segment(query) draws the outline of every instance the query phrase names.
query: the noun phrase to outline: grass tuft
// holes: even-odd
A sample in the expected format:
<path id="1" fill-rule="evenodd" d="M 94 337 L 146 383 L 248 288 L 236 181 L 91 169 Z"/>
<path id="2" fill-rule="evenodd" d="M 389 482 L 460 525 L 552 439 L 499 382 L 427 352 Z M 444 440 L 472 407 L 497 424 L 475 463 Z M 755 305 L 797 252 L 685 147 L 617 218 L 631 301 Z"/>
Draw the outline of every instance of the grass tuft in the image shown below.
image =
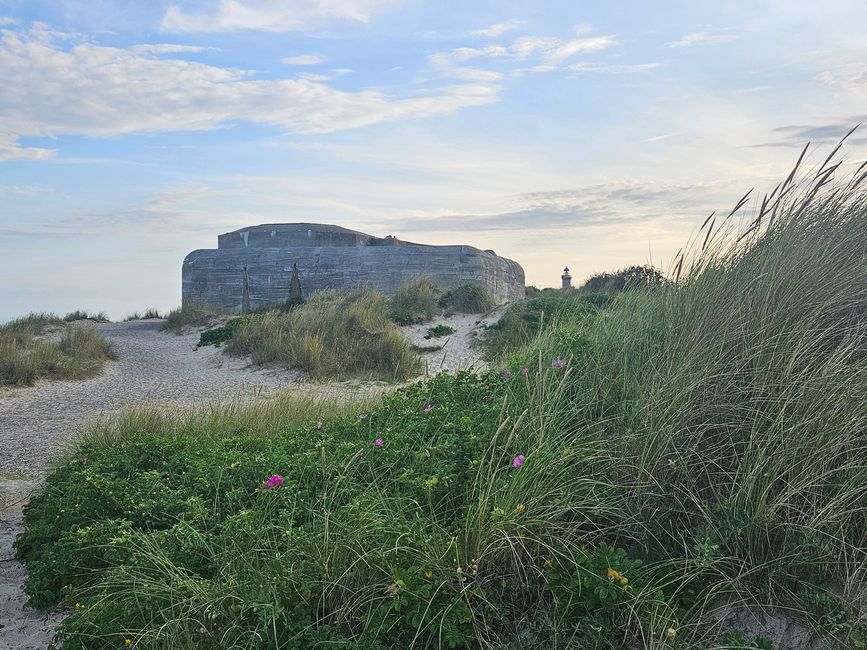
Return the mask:
<path id="1" fill-rule="evenodd" d="M 26 386 L 33 385 L 38 379 L 82 379 L 97 375 L 102 371 L 105 361 L 116 358 L 109 342 L 95 330 L 89 327 L 70 325 L 64 320 L 50 314 L 32 314 L 0 325 L 0 384 Z M 49 329 L 56 329 L 59 336 L 48 336 Z"/>
<path id="2" fill-rule="evenodd" d="M 389 299 L 388 308 L 389 317 L 399 325 L 410 325 L 430 321 L 437 314 L 437 302 L 441 292 L 429 276 L 423 276 L 404 283 L 393 296 Z"/>
<path id="3" fill-rule="evenodd" d="M 156 308 L 148 308 L 143 312 L 134 312 L 126 316 L 125 320 L 126 322 L 133 321 L 151 319 L 162 319 L 163 317 Z"/>
<path id="4" fill-rule="evenodd" d="M 227 316 L 228 312 L 204 304 L 188 303 L 167 313 L 164 322 L 160 325 L 160 330 L 177 334 L 181 334 L 191 328 L 211 327 Z"/>
<path id="5" fill-rule="evenodd" d="M 411 377 L 420 372 L 420 361 L 400 331 L 388 317 L 388 303 L 383 295 L 368 290 L 353 292 L 322 292 L 314 295 L 305 303 L 287 312 L 269 312 L 251 317 L 237 328 L 227 346 L 228 353 L 250 355 L 255 364 L 275 362 L 287 367 L 303 369 L 316 379 L 359 377 L 393 380 Z"/>
<path id="6" fill-rule="evenodd" d="M 474 314 L 488 312 L 496 307 L 496 302 L 484 286 L 473 282 L 466 282 L 457 285 L 444 292 L 438 301 L 439 307 L 448 312 Z"/>
<path id="7" fill-rule="evenodd" d="M 109 322 L 106 312 L 91 313 L 85 310 L 76 310 L 66 314 L 63 318 L 64 321 L 69 322 L 84 320 L 88 320 L 96 322 Z"/>

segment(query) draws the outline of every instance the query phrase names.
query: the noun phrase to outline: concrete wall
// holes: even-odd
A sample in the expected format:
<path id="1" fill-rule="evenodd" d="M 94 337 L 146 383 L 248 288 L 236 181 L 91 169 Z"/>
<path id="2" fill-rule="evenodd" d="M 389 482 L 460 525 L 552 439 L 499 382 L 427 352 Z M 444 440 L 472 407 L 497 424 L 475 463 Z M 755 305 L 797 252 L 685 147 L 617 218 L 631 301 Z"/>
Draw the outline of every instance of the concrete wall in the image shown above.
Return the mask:
<path id="1" fill-rule="evenodd" d="M 298 265 L 303 293 L 306 297 L 318 290 L 354 288 L 368 285 L 388 295 L 393 294 L 405 281 L 424 275 L 431 276 L 439 287 L 448 288 L 466 280 L 484 284 L 498 302 L 507 302 L 524 297 L 524 271 L 517 262 L 468 246 L 426 246 L 395 240 L 374 238 L 364 244 L 348 244 L 349 239 L 359 242 L 358 236 L 369 237 L 352 231 L 318 233 L 319 241 L 331 239 L 326 245 L 309 245 L 317 242 L 315 232 L 299 246 L 274 246 L 275 243 L 299 243 L 297 227 L 282 236 L 278 228 L 272 236 L 267 225 L 220 236 L 220 250 L 197 250 L 187 255 L 182 268 L 182 293 L 184 303 L 201 302 L 241 312 L 244 266 L 247 268 L 251 308 L 255 309 L 283 303 L 287 298 L 294 264 Z M 246 244 L 236 245 L 247 231 Z"/>

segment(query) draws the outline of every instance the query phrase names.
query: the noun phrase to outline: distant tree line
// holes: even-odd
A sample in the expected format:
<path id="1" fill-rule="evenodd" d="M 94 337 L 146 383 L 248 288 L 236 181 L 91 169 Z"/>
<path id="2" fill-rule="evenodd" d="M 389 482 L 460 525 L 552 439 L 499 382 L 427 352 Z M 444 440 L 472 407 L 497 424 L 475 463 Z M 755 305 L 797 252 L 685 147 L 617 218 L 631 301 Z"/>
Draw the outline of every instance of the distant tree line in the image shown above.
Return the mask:
<path id="1" fill-rule="evenodd" d="M 557 289 L 540 289 L 534 286 L 526 286 L 526 297 L 531 298 L 548 291 L 570 291 L 586 293 L 605 293 L 614 294 L 633 288 L 642 288 L 662 286 L 665 282 L 665 278 L 659 270 L 649 265 L 634 265 L 626 268 L 610 272 L 596 273 L 589 278 L 579 288 L 561 290 Z"/>

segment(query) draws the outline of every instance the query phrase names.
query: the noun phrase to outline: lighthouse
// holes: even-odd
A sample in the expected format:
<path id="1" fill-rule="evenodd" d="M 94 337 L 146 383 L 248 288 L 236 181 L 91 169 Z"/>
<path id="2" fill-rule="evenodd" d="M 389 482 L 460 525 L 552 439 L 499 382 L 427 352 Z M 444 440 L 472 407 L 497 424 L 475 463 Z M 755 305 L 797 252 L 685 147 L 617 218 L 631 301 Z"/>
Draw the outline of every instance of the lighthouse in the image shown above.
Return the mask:
<path id="1" fill-rule="evenodd" d="M 567 289 L 572 288 L 572 283 L 571 285 L 572 277 L 567 266 L 563 271 L 561 278 L 562 282 L 562 288 Z"/>

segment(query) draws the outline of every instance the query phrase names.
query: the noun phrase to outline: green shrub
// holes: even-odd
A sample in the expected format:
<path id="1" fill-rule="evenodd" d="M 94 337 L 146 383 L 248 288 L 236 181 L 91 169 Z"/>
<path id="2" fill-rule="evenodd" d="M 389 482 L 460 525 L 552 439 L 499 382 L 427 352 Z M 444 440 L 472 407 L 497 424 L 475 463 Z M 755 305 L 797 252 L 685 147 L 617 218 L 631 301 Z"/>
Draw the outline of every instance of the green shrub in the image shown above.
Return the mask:
<path id="1" fill-rule="evenodd" d="M 653 267 L 648 265 L 639 266 L 634 265 L 627 268 L 612 272 L 599 273 L 592 276 L 581 286 L 580 291 L 592 293 L 618 293 L 630 289 L 642 289 L 655 288 L 664 284 L 665 279 L 661 272 Z"/>
<path id="2" fill-rule="evenodd" d="M 470 314 L 479 313 L 485 313 L 496 307 L 496 303 L 485 286 L 472 282 L 465 282 L 452 287 L 443 293 L 438 302 L 439 306 L 447 311 Z"/>
<path id="3" fill-rule="evenodd" d="M 236 331 L 243 325 L 250 321 L 250 316 L 243 316 L 235 318 L 229 319 L 225 325 L 207 330 L 201 333 L 196 348 L 213 345 L 218 346 L 229 341 L 233 338 Z"/>
<path id="4" fill-rule="evenodd" d="M 447 325 L 439 324 L 435 326 L 428 329 L 426 335 L 423 337 L 428 340 L 435 338 L 439 338 L 445 336 L 455 333 L 455 329 Z"/>
<path id="5" fill-rule="evenodd" d="M 483 342 L 487 358 L 495 360 L 520 350 L 528 345 L 555 324 L 562 324 L 566 326 L 580 326 L 586 323 L 598 313 L 596 305 L 598 301 L 596 295 L 581 296 L 574 292 L 567 293 L 558 291 L 519 301 L 509 306 L 498 322 L 491 326 L 485 331 Z"/>
<path id="6" fill-rule="evenodd" d="M 403 284 L 389 301 L 388 309 L 389 317 L 399 325 L 409 325 L 429 321 L 435 316 L 437 309 L 437 300 L 441 293 L 440 289 L 435 286 L 432 279 L 426 275 Z"/>
<path id="7" fill-rule="evenodd" d="M 379 378 L 388 380 L 405 379 L 419 373 L 420 360 L 395 324 L 388 318 L 386 297 L 372 291 L 364 290 L 350 293 L 324 292 L 313 295 L 307 302 L 284 313 L 275 311 L 253 316 L 236 329 L 227 350 L 232 354 L 250 355 L 253 362 L 259 365 L 272 362 L 304 370 L 317 379 L 354 377 Z"/>
<path id="8" fill-rule="evenodd" d="M 180 334 L 190 328 L 206 327 L 211 326 L 227 315 L 227 311 L 203 304 L 197 303 L 187 303 L 176 309 L 172 310 L 165 315 L 165 319 L 159 330 Z"/>

